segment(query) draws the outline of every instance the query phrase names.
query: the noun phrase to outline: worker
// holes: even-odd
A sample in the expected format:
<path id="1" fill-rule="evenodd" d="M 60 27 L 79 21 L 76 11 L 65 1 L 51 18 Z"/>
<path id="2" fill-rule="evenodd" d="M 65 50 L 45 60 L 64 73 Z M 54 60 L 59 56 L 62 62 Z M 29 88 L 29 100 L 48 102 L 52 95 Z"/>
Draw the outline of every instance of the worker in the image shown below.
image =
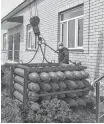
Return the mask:
<path id="1" fill-rule="evenodd" d="M 65 46 L 64 48 L 63 42 L 59 42 L 58 44 L 58 48 L 59 52 L 58 60 L 60 64 L 69 64 L 69 53 L 67 48 Z"/>
<path id="2" fill-rule="evenodd" d="M 69 64 L 69 62 L 70 61 L 70 64 L 71 63 L 77 66 L 81 66 L 81 62 L 77 60 L 76 61 L 72 61 L 70 60 L 69 59 L 69 53 L 68 48 L 64 47 L 63 42 L 59 42 L 58 45 L 58 52 L 59 50 L 58 54 L 59 52 L 58 60 L 61 65 L 65 65 Z"/>

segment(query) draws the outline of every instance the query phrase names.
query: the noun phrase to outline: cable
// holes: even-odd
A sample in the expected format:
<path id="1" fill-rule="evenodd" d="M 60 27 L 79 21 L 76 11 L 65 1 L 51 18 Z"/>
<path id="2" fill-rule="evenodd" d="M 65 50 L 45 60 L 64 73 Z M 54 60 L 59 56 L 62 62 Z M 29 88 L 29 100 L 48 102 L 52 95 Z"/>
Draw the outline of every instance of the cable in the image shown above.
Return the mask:
<path id="1" fill-rule="evenodd" d="M 43 41 L 45 41 L 45 43 L 41 43 L 44 44 L 52 50 L 57 53 L 58 53 L 58 52 L 48 45 L 47 45 L 45 40 L 46 39 L 42 38 Z"/>
<path id="2" fill-rule="evenodd" d="M 56 51 L 48 45 L 47 45 L 45 39 L 43 38 L 42 38 L 44 42 L 45 40 L 45 43 L 42 43 L 46 45 L 44 46 L 48 46 L 50 49 L 57 53 L 59 52 Z M 72 64 L 76 65 L 78 64 L 74 62 L 70 60 L 69 60 Z"/>
<path id="3" fill-rule="evenodd" d="M 38 51 L 39 47 L 39 44 L 38 47 L 34 55 L 31 60 L 27 63 L 25 64 L 30 64 L 28 63 L 32 62 L 36 55 Z"/>
<path id="4" fill-rule="evenodd" d="M 45 56 L 42 49 L 41 45 L 40 44 L 40 48 L 43 56 L 46 61 L 46 62 L 50 63 L 52 63 L 48 61 Z"/>
<path id="5" fill-rule="evenodd" d="M 45 42 L 43 44 L 41 40 L 40 43 L 38 40 L 38 46 L 36 51 L 34 55 L 30 61 L 25 64 L 30 64 L 28 63 L 32 62 L 36 55 L 39 49 L 40 46 L 40 48 L 42 53 L 43 59 L 42 63 L 44 63 L 44 60 L 46 60 L 46 62 L 51 63 L 53 62 L 49 62 L 46 58 L 45 55 L 46 49 L 46 45 L 48 47 L 56 53 L 59 53 L 56 51 L 48 45 L 46 43 L 45 39 L 41 37 L 38 37 L 39 40 L 39 38 Z M 76 63 L 70 60 L 69 60 L 72 64 L 76 65 Z M 44 51 L 43 53 L 42 46 L 41 45 L 44 44 Z M 22 63 L 24 62 L 22 61 L 21 61 Z M 20 62 L 19 61 L 19 63 L 20 63 Z"/>
<path id="6" fill-rule="evenodd" d="M 37 15 L 38 17 L 38 11 L 37 4 L 36 0 L 34 0 L 34 4 L 35 16 Z"/>
<path id="7" fill-rule="evenodd" d="M 44 56 L 45 56 L 46 49 L 46 45 L 44 43 Z M 44 57 L 43 58 L 42 64 L 43 62 L 44 64 Z"/>
<path id="8" fill-rule="evenodd" d="M 48 45 L 47 45 L 45 40 L 42 36 L 41 39 L 45 42 L 41 43 L 45 45 L 44 52 L 44 56 L 45 56 L 46 46 L 50 48 L 50 49 L 56 53 L 58 53 L 58 52 Z M 46 59 L 47 58 L 45 58 L 45 59 Z M 51 61 L 51 63 L 52 63 L 52 62 Z"/>
<path id="9" fill-rule="evenodd" d="M 44 60 L 46 60 L 46 62 L 51 63 L 53 62 L 49 62 L 46 58 L 45 55 L 46 49 L 46 45 L 48 47 L 55 52 L 58 53 L 57 51 L 56 51 L 48 45 L 46 43 L 45 39 L 41 37 L 40 37 L 44 42 L 43 44 L 41 40 L 40 43 L 38 40 L 38 46 L 36 51 L 34 55 L 30 61 L 25 64 L 27 64 L 31 63 L 35 57 L 39 49 L 40 46 L 40 48 L 42 53 L 43 59 L 42 63 L 44 63 Z M 76 63 L 70 60 L 69 60 L 72 64 L 76 65 Z M 43 53 L 42 46 L 41 45 L 44 44 L 44 51 Z M 39 39 L 39 38 L 38 37 L 38 39 Z M 23 63 L 23 62 L 22 61 L 22 63 Z"/>
<path id="10" fill-rule="evenodd" d="M 28 63 L 32 62 L 36 55 L 39 49 L 39 47 L 40 47 L 42 54 L 43 58 L 43 62 L 41 63 L 43 63 L 45 58 L 46 62 L 51 63 L 46 59 L 45 54 L 46 48 L 46 44 L 43 45 L 45 45 L 44 49 L 44 53 L 41 46 L 43 44 L 41 43 L 42 42 L 38 43 L 38 47 L 34 55 L 30 61 L 25 64 L 30 64 Z"/>
<path id="11" fill-rule="evenodd" d="M 29 8 L 30 14 L 29 12 L 30 15 L 30 19 L 32 16 L 32 9 L 31 4 L 31 0 L 29 2 Z"/>
<path id="12" fill-rule="evenodd" d="M 42 63 L 44 63 L 44 60 L 46 60 L 46 62 L 48 62 L 48 63 L 53 63 L 48 61 L 45 56 L 45 52 L 46 52 L 46 46 L 49 47 L 50 49 L 53 50 L 54 52 L 59 53 L 49 46 L 49 45 L 46 44 L 46 42 L 44 38 L 38 36 L 38 40 L 39 40 L 38 42 L 38 46 L 37 49 L 34 55 L 30 61 L 25 64 L 28 64 L 33 61 L 34 58 L 34 59 L 38 51 L 40 46 L 41 51 L 42 52 L 43 60 Z M 42 49 L 42 46 L 41 45 L 44 44 L 45 46 L 44 46 L 44 53 Z M 44 41 L 44 43 L 42 43 L 42 40 Z M 39 37 L 41 40 L 39 40 Z M 39 41 L 41 41 L 39 42 Z"/>

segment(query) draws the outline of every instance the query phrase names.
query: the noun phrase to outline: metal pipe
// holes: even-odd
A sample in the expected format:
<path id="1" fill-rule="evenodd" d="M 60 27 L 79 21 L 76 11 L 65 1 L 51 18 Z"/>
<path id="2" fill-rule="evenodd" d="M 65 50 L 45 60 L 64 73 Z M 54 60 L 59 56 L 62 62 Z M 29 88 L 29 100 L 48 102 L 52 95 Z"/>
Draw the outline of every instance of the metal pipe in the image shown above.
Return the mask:
<path id="1" fill-rule="evenodd" d="M 24 69 L 24 87 L 23 100 L 23 109 L 25 112 L 27 105 L 28 97 L 27 93 L 28 95 L 28 90 L 27 92 L 28 86 L 28 73 L 27 69 Z"/>
<path id="2" fill-rule="evenodd" d="M 13 83 L 14 74 L 13 76 L 14 66 L 12 66 L 11 69 L 11 77 L 10 81 L 11 79 L 10 84 L 10 97 L 13 98 L 13 85 L 14 81 Z"/>
<path id="3" fill-rule="evenodd" d="M 63 91 L 51 93 L 38 94 L 36 95 L 39 97 L 46 96 L 57 95 L 70 93 L 75 93 L 83 91 L 89 91 L 91 89 L 87 88 L 85 88 L 83 89 L 75 90 Z"/>
<path id="4" fill-rule="evenodd" d="M 100 82 L 97 82 L 96 85 L 96 123 L 99 123 L 100 119 Z"/>
<path id="5" fill-rule="evenodd" d="M 102 79 L 104 78 L 104 73 L 103 75 L 96 79 L 90 84 L 93 85 L 98 82 Z"/>
<path id="6" fill-rule="evenodd" d="M 103 116 L 104 118 L 104 114 L 103 113 L 100 117 L 100 120 Z"/>

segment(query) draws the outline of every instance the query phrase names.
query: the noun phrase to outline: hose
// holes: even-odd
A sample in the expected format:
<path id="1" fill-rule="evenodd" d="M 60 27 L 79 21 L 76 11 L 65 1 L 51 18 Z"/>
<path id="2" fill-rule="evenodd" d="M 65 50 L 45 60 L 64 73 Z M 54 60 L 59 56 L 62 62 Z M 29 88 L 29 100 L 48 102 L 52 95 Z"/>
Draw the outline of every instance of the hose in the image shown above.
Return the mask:
<path id="1" fill-rule="evenodd" d="M 59 53 L 57 51 L 52 48 L 48 45 L 46 43 L 45 39 L 43 37 L 39 37 L 44 41 L 44 43 L 40 42 L 42 43 L 38 44 L 38 47 L 34 55 L 30 61 L 25 64 L 30 64 L 28 63 L 32 62 L 36 55 L 39 49 L 40 46 L 40 48 L 42 53 L 43 59 L 42 63 L 44 63 L 44 60 L 46 60 L 46 62 L 51 63 L 53 62 L 50 62 L 47 60 L 45 56 L 46 46 L 50 48 L 50 49 L 56 53 Z M 44 53 L 41 46 L 42 44 L 46 45 L 44 47 Z"/>
<path id="2" fill-rule="evenodd" d="M 41 44 L 40 47 L 43 57 L 46 61 L 46 62 L 50 63 L 52 63 L 48 61 L 45 56 L 42 49 Z"/>
<path id="3" fill-rule="evenodd" d="M 48 45 L 47 45 L 45 39 L 43 37 L 42 39 L 45 43 L 41 43 L 44 44 L 47 46 L 52 50 L 57 53 L 58 53 L 58 52 Z"/>
<path id="4" fill-rule="evenodd" d="M 39 47 L 39 44 L 38 47 L 34 55 L 31 60 L 27 63 L 25 64 L 30 64 L 28 63 L 32 62 L 36 55 L 38 51 Z"/>
<path id="5" fill-rule="evenodd" d="M 44 55 L 45 57 L 46 46 L 44 43 L 45 47 L 44 45 Z M 42 63 L 44 63 L 44 56 L 43 59 Z"/>

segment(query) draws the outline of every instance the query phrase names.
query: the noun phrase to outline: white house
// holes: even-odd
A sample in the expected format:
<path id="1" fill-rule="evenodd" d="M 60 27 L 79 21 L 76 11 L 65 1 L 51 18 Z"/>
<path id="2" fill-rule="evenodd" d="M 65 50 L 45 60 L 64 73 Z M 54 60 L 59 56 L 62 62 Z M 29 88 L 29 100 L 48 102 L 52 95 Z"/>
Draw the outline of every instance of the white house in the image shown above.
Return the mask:
<path id="1" fill-rule="evenodd" d="M 6 62 L 11 61 L 18 62 L 21 60 L 25 63 L 26 63 L 31 60 L 36 50 L 37 39 L 34 34 L 31 26 L 29 21 L 31 17 L 38 15 L 39 19 L 40 17 L 40 22 L 39 26 L 41 34 L 44 38 L 49 46 L 56 50 L 57 48 L 57 44 L 59 41 L 63 41 L 64 45 L 69 48 L 69 58 L 72 60 L 80 60 L 84 66 L 85 65 L 86 65 L 91 76 L 94 78 L 97 76 L 99 76 L 104 73 L 104 0 L 30 0 L 26 0 L 9 13 L 3 18 L 1 20 L 1 24 L 2 30 L 6 30 L 7 34 L 4 33 L 3 36 L 2 50 L 1 55 L 2 53 L 2 59 Z M 57 62 L 57 57 L 58 55 L 50 49 L 46 47 L 46 57 L 49 61 L 54 60 Z M 39 50 L 36 56 L 36 58 L 31 62 L 35 63 L 42 62 L 42 55 L 40 51 Z M 7 38 L 8 36 L 7 41 L 6 40 L 6 36 Z"/>

